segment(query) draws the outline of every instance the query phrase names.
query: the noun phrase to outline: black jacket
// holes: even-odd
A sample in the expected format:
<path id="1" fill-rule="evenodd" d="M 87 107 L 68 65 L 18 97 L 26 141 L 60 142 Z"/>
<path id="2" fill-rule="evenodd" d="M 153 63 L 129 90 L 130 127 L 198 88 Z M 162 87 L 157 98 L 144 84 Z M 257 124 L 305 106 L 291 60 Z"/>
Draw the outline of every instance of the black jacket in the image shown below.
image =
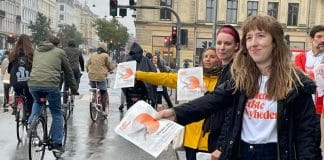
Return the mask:
<path id="1" fill-rule="evenodd" d="M 301 73 L 299 73 L 303 86 L 299 86 L 297 90 L 293 89 L 285 99 L 278 101 L 278 119 L 277 121 L 278 125 L 277 129 L 278 133 L 278 151 L 281 160 L 322 160 L 320 145 L 320 127 L 319 120 L 315 113 L 315 108 L 312 96 L 316 88 L 315 83 L 307 77 Z M 227 81 L 218 87 L 217 87 L 213 93 L 209 94 L 190 102 L 174 108 L 176 113 L 177 122 L 184 125 L 201 119 L 208 116 L 214 112 L 226 107 L 230 105 L 229 112 L 230 114 L 226 114 L 225 120 L 222 131 L 223 136 L 219 138 L 219 146 L 222 153 L 221 159 L 234 160 L 239 158 L 239 148 L 242 125 L 242 118 L 245 105 L 248 99 L 244 92 L 237 92 L 233 94 L 233 89 L 231 81 Z"/>
<path id="2" fill-rule="evenodd" d="M 209 152 L 213 152 L 217 147 L 217 143 L 216 143 L 220 135 L 221 131 L 225 116 L 225 112 L 226 113 L 228 109 L 226 108 L 224 108 L 212 114 L 212 115 L 205 119 L 203 126 L 203 129 L 204 133 L 209 132 L 208 143 L 208 150 Z M 224 66 L 223 67 L 215 88 L 226 81 L 231 79 L 230 68 L 230 67 L 232 63 L 231 61 L 230 63 Z"/>
<path id="3" fill-rule="evenodd" d="M 122 90 L 126 97 L 126 99 L 129 99 L 129 97 L 137 97 L 143 100 L 148 100 L 150 101 L 152 105 L 154 105 L 156 101 L 155 96 L 156 86 L 137 80 L 135 80 L 135 85 L 134 87 L 124 88 Z M 128 60 L 128 61 L 135 60 L 136 60 L 137 64 L 137 70 L 145 71 L 156 72 L 156 68 L 154 65 L 147 57 L 143 56 L 143 51 L 140 45 L 136 43 L 133 43 L 130 49 Z M 133 104 L 127 104 L 128 107 Z"/>

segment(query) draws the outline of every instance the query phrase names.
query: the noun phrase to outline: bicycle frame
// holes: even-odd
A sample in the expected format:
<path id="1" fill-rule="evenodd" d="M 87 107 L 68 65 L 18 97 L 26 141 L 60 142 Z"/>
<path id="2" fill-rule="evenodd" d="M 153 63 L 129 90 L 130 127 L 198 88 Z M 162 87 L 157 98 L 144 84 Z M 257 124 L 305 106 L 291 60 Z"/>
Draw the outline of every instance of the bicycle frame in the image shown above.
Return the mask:
<path id="1" fill-rule="evenodd" d="M 18 142 L 21 142 L 23 138 L 24 132 L 26 131 L 27 125 L 26 104 L 26 97 L 21 95 L 22 96 L 15 96 L 15 106 L 17 111 L 15 116 L 16 124 L 16 133 Z"/>

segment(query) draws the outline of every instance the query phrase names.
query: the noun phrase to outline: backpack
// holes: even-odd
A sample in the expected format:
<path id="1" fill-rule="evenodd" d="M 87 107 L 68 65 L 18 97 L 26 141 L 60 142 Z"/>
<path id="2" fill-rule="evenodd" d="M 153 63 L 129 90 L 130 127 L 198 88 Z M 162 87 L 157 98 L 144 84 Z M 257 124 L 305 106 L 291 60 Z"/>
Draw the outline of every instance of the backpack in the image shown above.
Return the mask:
<path id="1" fill-rule="evenodd" d="M 30 69 L 25 62 L 25 58 L 23 56 L 19 56 L 17 60 L 14 62 L 13 63 L 12 67 L 10 70 L 10 83 L 15 89 L 20 88 L 24 88 L 28 86 L 27 83 L 28 80 L 30 76 Z"/>

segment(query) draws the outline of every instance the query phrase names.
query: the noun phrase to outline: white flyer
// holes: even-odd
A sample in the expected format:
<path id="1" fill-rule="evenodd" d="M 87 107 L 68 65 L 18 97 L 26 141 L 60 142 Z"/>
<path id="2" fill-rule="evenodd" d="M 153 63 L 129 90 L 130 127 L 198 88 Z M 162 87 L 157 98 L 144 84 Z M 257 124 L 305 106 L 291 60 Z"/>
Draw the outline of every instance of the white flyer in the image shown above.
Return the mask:
<path id="1" fill-rule="evenodd" d="M 211 160 L 211 153 L 199 152 L 197 152 L 196 157 L 197 160 Z"/>
<path id="2" fill-rule="evenodd" d="M 119 63 L 117 66 L 116 75 L 114 83 L 114 88 L 120 88 L 133 87 L 135 82 L 136 66 L 136 61 L 131 61 L 127 62 Z"/>
<path id="3" fill-rule="evenodd" d="M 315 70 L 315 80 L 317 87 L 317 91 L 319 96 L 323 96 L 324 94 L 324 63 L 320 63 L 322 64 L 317 65 L 314 70 Z"/>
<path id="4" fill-rule="evenodd" d="M 196 98 L 200 97 L 204 95 L 203 73 L 203 68 L 201 67 L 197 67 L 193 68 L 185 68 L 181 69 L 178 71 L 177 88 L 177 96 L 178 100 L 192 100 Z"/>
<path id="5" fill-rule="evenodd" d="M 147 103 L 143 101 L 139 101 L 133 105 L 126 113 L 121 121 L 115 129 L 116 133 L 145 151 L 154 157 L 157 158 L 165 148 L 167 148 L 170 143 L 174 138 L 184 127 L 172 121 L 164 119 L 158 120 L 154 118 L 157 114 L 154 108 Z"/>

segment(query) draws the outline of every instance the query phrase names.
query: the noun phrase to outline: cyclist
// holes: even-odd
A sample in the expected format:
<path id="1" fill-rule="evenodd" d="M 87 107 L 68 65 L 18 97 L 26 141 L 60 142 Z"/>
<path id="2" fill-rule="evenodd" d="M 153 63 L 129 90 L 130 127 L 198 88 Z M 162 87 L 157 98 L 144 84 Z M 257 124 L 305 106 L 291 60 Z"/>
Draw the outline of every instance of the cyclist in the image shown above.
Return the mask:
<path id="1" fill-rule="evenodd" d="M 100 89 L 101 103 L 103 107 L 103 115 L 107 115 L 105 111 L 106 107 L 106 103 L 108 99 L 107 84 L 107 77 L 110 72 L 112 72 L 113 67 L 112 66 L 110 61 L 109 58 L 107 47 L 104 43 L 100 43 L 97 49 L 97 51 L 92 54 L 87 62 L 86 68 L 88 73 L 88 76 L 90 81 L 89 83 L 92 88 L 96 88 L 97 87 Z"/>
<path id="2" fill-rule="evenodd" d="M 16 43 L 12 49 L 9 55 L 9 62 L 8 71 L 10 74 L 10 83 L 13 88 L 15 92 L 15 95 L 19 96 L 22 95 L 26 97 L 27 104 L 26 111 L 26 116 L 28 117 L 31 111 L 33 102 L 33 98 L 29 91 L 29 90 L 27 82 L 30 75 L 31 69 L 32 69 L 33 53 L 34 52 L 32 43 L 28 35 L 23 34 L 21 35 L 20 35 Z M 13 107 L 13 113 L 11 114 L 15 115 L 17 110 L 16 107 Z"/>
<path id="3" fill-rule="evenodd" d="M 63 126 L 63 118 L 61 110 L 61 103 L 59 86 L 60 78 L 60 73 L 63 69 L 65 78 L 66 78 L 71 88 L 71 94 L 78 95 L 76 83 L 70 66 L 66 55 L 64 50 L 55 47 L 51 41 L 53 41 L 54 37 L 50 37 L 48 41 L 41 42 L 40 44 L 34 53 L 33 64 L 33 69 L 30 76 L 28 83 L 30 91 L 35 100 L 33 104 L 32 113 L 28 121 L 29 125 L 31 123 L 34 117 L 41 114 L 41 110 L 40 93 L 46 93 L 47 99 L 53 120 L 52 123 L 52 151 L 55 152 L 61 153 L 64 151 L 62 145 L 62 141 L 64 133 Z"/>
<path id="4" fill-rule="evenodd" d="M 81 76 L 80 67 L 82 72 L 84 71 L 84 60 L 82 54 L 82 52 L 76 48 L 76 42 L 73 40 L 69 40 L 68 43 L 68 48 L 65 48 L 64 50 L 67 56 L 71 67 L 74 75 L 75 81 L 76 79 L 77 88 L 79 88 L 79 85 Z M 68 92 L 69 86 L 66 82 L 66 80 L 64 80 L 64 86 L 63 90 Z M 68 95 L 65 93 L 63 97 L 63 103 L 66 103 L 67 101 Z M 72 103 L 73 105 L 73 102 Z"/>

